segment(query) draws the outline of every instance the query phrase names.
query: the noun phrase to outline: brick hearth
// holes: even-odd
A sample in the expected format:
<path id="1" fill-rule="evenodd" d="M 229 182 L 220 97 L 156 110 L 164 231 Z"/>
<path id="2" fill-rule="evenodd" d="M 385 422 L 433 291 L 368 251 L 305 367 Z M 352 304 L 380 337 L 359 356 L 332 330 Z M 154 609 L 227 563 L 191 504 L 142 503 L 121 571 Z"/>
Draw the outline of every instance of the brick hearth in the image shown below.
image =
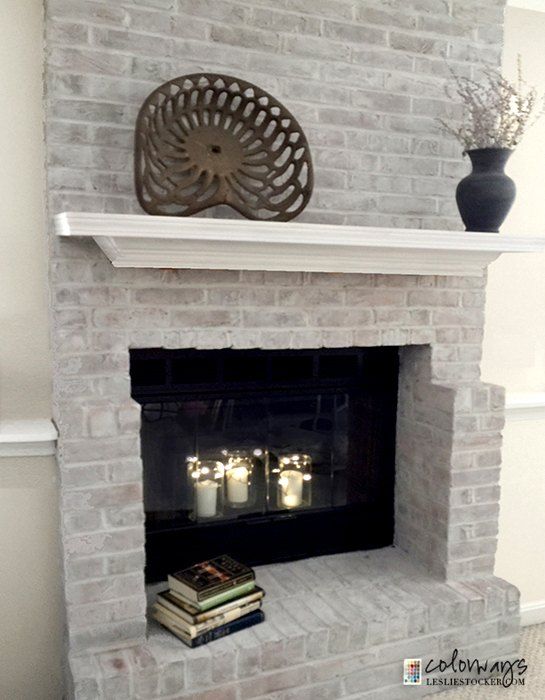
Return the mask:
<path id="1" fill-rule="evenodd" d="M 506 659 L 516 653 L 518 626 L 518 595 L 514 588 L 496 577 L 476 578 L 466 583 L 440 583 L 394 548 L 366 553 L 342 554 L 256 568 L 257 578 L 266 589 L 266 623 L 205 647 L 189 650 L 156 623 L 150 620 L 147 643 L 127 649 L 74 659 L 81 697 L 143 698 L 158 697 L 168 699 L 187 697 L 211 700 L 294 698 L 336 700 L 343 697 L 394 700 L 413 693 L 400 685 L 400 656 L 411 654 L 423 659 L 424 666 L 429 660 L 449 659 L 456 645 L 462 659 L 497 653 Z M 162 585 L 148 587 L 150 604 Z"/>

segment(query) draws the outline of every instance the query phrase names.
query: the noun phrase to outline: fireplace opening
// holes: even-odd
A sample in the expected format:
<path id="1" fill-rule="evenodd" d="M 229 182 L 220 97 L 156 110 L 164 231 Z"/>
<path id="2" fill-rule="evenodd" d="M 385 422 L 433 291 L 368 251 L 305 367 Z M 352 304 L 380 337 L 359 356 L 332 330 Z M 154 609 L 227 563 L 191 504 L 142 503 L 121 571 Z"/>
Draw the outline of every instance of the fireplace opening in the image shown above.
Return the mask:
<path id="1" fill-rule="evenodd" d="M 348 551 L 370 549 L 392 545 L 398 368 L 398 348 L 338 348 L 313 350 L 192 350 L 136 349 L 130 351 L 132 397 L 142 405 L 141 445 L 144 473 L 144 504 L 146 516 L 146 581 L 162 581 L 169 573 L 199 560 L 225 553 L 252 565 Z"/>

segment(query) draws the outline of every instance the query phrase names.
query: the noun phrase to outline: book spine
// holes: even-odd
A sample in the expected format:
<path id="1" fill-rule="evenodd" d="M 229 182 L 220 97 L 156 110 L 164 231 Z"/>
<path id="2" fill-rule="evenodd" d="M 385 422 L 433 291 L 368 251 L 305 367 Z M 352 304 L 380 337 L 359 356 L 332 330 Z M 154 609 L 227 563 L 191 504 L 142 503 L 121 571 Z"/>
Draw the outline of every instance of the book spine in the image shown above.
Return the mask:
<path id="1" fill-rule="evenodd" d="M 177 624 L 190 636 L 194 638 L 204 633 L 221 626 L 226 625 L 238 619 L 259 609 L 261 605 L 260 600 L 245 606 L 240 607 L 219 615 L 203 623 L 195 624 L 184 624 L 184 620 L 176 620 L 176 615 L 173 616 Z M 157 609 L 159 604 L 155 604 Z"/>
<path id="2" fill-rule="evenodd" d="M 197 592 L 197 599 L 199 602 L 220 593 L 228 590 L 234 587 L 253 580 L 256 578 L 252 570 L 235 578 L 202 591 Z"/>
<path id="3" fill-rule="evenodd" d="M 180 626 L 175 624 L 165 615 L 156 607 L 153 611 L 153 616 L 155 620 L 156 620 L 173 634 L 176 636 L 188 646 L 193 646 L 192 641 L 189 636 L 184 632 Z"/>
<path id="4" fill-rule="evenodd" d="M 216 608 L 212 608 L 196 615 L 193 620 L 193 624 L 197 624 L 202 623 L 214 618 L 218 613 Z M 248 600 L 245 600 L 243 604 L 245 605 L 260 601 L 264 596 L 264 592 L 260 591 L 257 593 Z M 229 602 L 222 604 L 221 608 L 222 607 L 230 604 Z M 241 601 L 237 601 L 241 604 Z"/>
<path id="5" fill-rule="evenodd" d="M 159 595 L 158 594 L 156 602 L 161 605 L 168 610 L 182 619 L 187 624 L 195 624 L 195 620 L 194 616 L 188 614 L 180 607 L 174 604 L 170 601 Z"/>
<path id="6" fill-rule="evenodd" d="M 257 610 L 229 623 L 203 633 L 193 639 L 191 643 L 192 648 L 202 645 L 231 634 L 242 630 L 262 622 L 265 618 L 264 614 L 262 610 Z"/>
<path id="7" fill-rule="evenodd" d="M 199 612 L 203 612 L 207 610 L 212 609 L 232 599 L 250 592 L 255 588 L 255 583 L 253 579 L 238 586 L 219 593 L 202 601 L 195 603 L 199 609 Z"/>

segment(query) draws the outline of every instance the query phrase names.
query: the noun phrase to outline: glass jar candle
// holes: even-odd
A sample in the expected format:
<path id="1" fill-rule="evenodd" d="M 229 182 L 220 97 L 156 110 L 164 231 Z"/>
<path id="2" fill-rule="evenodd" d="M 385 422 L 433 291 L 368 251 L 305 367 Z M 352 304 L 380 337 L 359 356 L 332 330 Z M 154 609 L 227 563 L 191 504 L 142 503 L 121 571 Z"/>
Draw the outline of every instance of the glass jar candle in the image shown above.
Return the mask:
<path id="1" fill-rule="evenodd" d="M 279 456 L 278 465 L 278 507 L 291 509 L 310 505 L 311 499 L 310 485 L 312 477 L 311 473 L 312 469 L 312 460 L 310 456 L 306 454 L 291 454 Z"/>
<path id="2" fill-rule="evenodd" d="M 212 518 L 221 516 L 223 511 L 223 482 L 225 467 L 222 462 L 214 460 L 200 460 L 197 458 L 188 458 L 188 474 L 193 483 L 193 514 L 196 519 Z"/>
<path id="3" fill-rule="evenodd" d="M 235 507 L 243 507 L 249 504 L 251 497 L 251 479 L 254 465 L 251 452 L 239 450 L 227 451 L 226 449 L 223 453 L 226 459 L 225 470 L 225 489 L 226 499 L 229 505 Z"/>

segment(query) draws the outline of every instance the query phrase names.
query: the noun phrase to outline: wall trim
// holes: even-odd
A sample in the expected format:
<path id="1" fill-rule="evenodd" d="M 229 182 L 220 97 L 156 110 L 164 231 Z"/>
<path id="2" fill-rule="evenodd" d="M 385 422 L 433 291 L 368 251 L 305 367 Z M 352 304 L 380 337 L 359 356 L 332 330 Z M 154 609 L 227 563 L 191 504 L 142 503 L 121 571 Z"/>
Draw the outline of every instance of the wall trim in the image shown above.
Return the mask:
<path id="1" fill-rule="evenodd" d="M 542 12 L 545 12 L 545 0 L 508 0 L 507 5 L 509 7 L 520 9 Z"/>
<path id="2" fill-rule="evenodd" d="M 520 393 L 508 393 L 506 397 L 506 418 L 509 420 L 545 420 L 545 392 L 522 392 Z"/>
<path id="3" fill-rule="evenodd" d="M 545 600 L 541 600 L 521 605 L 521 624 L 523 627 L 537 624 L 545 623 Z"/>
<path id="4" fill-rule="evenodd" d="M 0 421 L 0 457 L 42 456 L 55 455 L 58 432 L 51 419 L 28 419 L 26 420 L 10 420 Z"/>

